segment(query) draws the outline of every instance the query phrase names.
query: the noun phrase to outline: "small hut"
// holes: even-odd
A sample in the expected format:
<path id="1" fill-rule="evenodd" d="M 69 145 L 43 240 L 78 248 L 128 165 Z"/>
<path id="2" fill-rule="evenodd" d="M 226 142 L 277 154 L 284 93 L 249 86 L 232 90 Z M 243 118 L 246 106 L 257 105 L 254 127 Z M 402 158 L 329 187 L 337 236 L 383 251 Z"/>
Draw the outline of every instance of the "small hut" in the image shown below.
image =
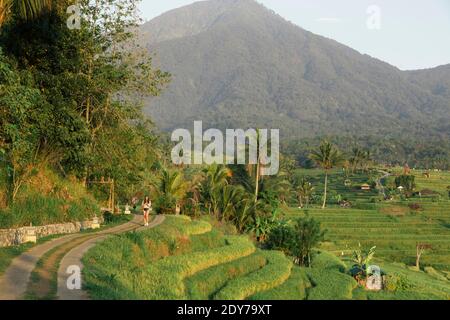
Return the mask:
<path id="1" fill-rule="evenodd" d="M 361 186 L 361 190 L 368 191 L 372 190 L 371 189 L 371 186 L 368 184 L 364 184 Z"/>

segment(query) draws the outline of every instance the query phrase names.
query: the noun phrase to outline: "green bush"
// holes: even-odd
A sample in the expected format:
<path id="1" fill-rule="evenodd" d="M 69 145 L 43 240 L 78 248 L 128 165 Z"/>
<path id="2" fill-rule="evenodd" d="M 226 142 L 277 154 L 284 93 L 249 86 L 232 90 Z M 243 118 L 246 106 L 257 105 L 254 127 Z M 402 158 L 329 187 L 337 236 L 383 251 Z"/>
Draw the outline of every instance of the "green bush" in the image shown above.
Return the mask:
<path id="1" fill-rule="evenodd" d="M 288 255 L 292 255 L 292 249 L 295 245 L 296 237 L 295 231 L 291 225 L 285 224 L 280 224 L 272 229 L 268 235 L 267 239 L 265 243 L 265 248 L 269 250 L 278 250 L 283 252 Z"/>
<path id="2" fill-rule="evenodd" d="M 396 188 L 400 187 L 400 186 L 404 188 L 404 191 L 408 192 L 412 192 L 415 188 L 416 187 L 415 180 L 415 176 L 411 175 L 402 175 L 395 178 L 395 182 Z"/>
<path id="3" fill-rule="evenodd" d="M 411 289 L 413 287 L 412 283 L 410 283 L 407 277 L 403 275 L 391 274 L 384 276 L 384 283 L 383 281 L 384 289 L 387 291 L 395 292 L 396 291 L 403 291 Z"/>
<path id="4" fill-rule="evenodd" d="M 325 231 L 321 230 L 320 223 L 313 218 L 305 217 L 296 220 L 294 225 L 292 226 L 288 224 L 282 224 L 277 226 L 269 233 L 266 248 L 274 250 L 278 250 L 282 251 L 286 254 L 295 257 L 296 264 L 310 266 L 312 259 L 312 253 L 313 247 L 319 244 L 324 239 Z"/>

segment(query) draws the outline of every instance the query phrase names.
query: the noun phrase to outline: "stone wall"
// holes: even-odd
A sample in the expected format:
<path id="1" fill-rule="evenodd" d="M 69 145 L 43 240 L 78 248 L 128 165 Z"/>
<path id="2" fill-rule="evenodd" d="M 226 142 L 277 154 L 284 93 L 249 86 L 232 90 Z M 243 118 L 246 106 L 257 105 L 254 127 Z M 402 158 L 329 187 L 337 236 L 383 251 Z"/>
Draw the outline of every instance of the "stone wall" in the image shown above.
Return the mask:
<path id="1" fill-rule="evenodd" d="M 33 227 L 25 227 L 14 229 L 0 229 L 0 247 L 5 247 L 17 245 L 28 242 L 35 236 L 36 239 L 52 235 L 67 234 L 75 233 L 79 232 L 83 230 L 97 228 L 99 223 L 103 223 L 103 219 L 99 217 L 98 221 L 94 220 L 90 221 L 67 223 Z"/>

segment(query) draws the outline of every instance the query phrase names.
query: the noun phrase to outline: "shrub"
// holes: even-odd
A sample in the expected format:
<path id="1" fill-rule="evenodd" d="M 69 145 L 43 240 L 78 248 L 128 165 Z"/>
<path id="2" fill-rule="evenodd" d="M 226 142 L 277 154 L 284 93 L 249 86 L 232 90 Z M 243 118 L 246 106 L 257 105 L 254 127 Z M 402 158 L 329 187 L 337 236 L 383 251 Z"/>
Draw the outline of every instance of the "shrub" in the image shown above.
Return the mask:
<path id="1" fill-rule="evenodd" d="M 314 219 L 309 217 L 307 218 L 303 218 L 296 221 L 295 230 L 295 246 L 291 248 L 292 253 L 296 260 L 298 264 L 303 265 L 310 266 L 312 258 L 312 249 L 322 241 L 323 241 L 326 231 L 321 230 L 320 223 Z"/>
<path id="2" fill-rule="evenodd" d="M 160 195 L 162 196 L 158 196 L 158 197 L 154 203 L 154 205 L 155 209 L 158 214 L 174 214 L 175 212 L 176 202 L 176 198 L 170 195 Z"/>
<path id="3" fill-rule="evenodd" d="M 415 188 L 416 187 L 415 180 L 415 176 L 411 175 L 402 175 L 395 178 L 395 184 L 397 188 L 401 186 L 402 187 L 403 187 L 406 192 L 412 192 Z"/>
<path id="4" fill-rule="evenodd" d="M 288 224 L 283 224 L 278 226 L 269 233 L 269 239 L 266 248 L 271 249 L 280 250 L 289 255 L 294 257 L 296 262 L 300 265 L 310 266 L 312 258 L 312 248 L 324 239 L 325 231 L 321 231 L 320 223 L 312 218 L 307 217 L 296 220 L 296 221 L 293 227 Z"/>
<path id="5" fill-rule="evenodd" d="M 280 224 L 271 230 L 265 243 L 265 248 L 271 250 L 278 250 L 283 252 L 288 255 L 292 255 L 292 249 L 295 245 L 296 238 L 295 231 L 290 225 L 286 224 Z"/>
<path id="6" fill-rule="evenodd" d="M 367 250 L 363 249 L 360 243 L 359 244 L 358 249 L 354 250 L 352 259 L 354 263 L 350 271 L 351 275 L 361 284 L 365 284 L 365 283 L 370 271 L 368 271 L 370 264 L 375 254 L 376 246 L 374 246 Z"/>
<path id="7" fill-rule="evenodd" d="M 402 275 L 390 274 L 392 275 L 388 275 L 384 276 L 383 286 L 386 291 L 396 292 L 397 291 L 404 291 L 412 288 L 413 286 L 406 276 Z"/>

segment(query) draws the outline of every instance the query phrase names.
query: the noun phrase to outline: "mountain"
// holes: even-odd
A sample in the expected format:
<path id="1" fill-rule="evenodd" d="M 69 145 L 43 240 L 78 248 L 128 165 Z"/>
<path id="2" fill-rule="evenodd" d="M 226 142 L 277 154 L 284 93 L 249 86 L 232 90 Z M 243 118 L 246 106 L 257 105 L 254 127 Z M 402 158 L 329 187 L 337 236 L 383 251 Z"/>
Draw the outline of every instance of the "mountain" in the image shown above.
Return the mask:
<path id="1" fill-rule="evenodd" d="M 349 134 L 357 135 L 416 134 L 450 134 L 450 65 L 430 70 L 404 72 L 384 62 L 362 54 L 333 40 L 309 32 L 289 22 L 253 0 L 212 0 L 197 3 L 167 12 L 142 26 L 141 31 L 141 42 L 155 55 L 155 61 L 162 69 L 171 73 L 174 80 L 161 96 L 146 102 L 146 111 L 161 129 L 192 128 L 194 120 L 203 120 L 205 127 L 230 128 L 280 128 L 282 136 L 295 138 L 320 135 Z"/>

